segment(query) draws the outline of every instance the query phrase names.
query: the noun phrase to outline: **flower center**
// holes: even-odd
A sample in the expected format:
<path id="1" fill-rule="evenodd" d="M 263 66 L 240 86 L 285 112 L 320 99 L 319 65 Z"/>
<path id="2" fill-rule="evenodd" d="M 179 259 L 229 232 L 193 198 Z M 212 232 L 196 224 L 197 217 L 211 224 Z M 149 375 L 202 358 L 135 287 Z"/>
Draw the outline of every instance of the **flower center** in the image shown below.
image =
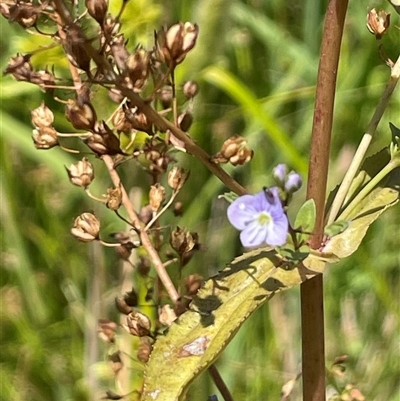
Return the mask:
<path id="1" fill-rule="evenodd" d="M 257 222 L 261 225 L 268 225 L 271 220 L 271 215 L 269 213 L 265 212 L 261 212 L 257 217 Z"/>

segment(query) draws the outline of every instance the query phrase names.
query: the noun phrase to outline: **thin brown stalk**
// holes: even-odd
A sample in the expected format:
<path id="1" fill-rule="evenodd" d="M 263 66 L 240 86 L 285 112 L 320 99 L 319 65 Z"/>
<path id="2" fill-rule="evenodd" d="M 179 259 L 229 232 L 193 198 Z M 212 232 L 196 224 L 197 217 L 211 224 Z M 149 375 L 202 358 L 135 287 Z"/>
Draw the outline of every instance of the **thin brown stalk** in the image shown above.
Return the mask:
<path id="1" fill-rule="evenodd" d="M 220 392 L 222 396 L 225 401 L 234 401 L 233 397 L 230 392 L 219 372 L 217 368 L 214 364 L 213 364 L 209 366 L 208 370 L 214 382 L 214 383 Z"/>
<path id="2" fill-rule="evenodd" d="M 315 200 L 317 214 L 314 234 L 311 238 L 310 244 L 313 249 L 320 249 L 323 232 L 325 199 L 329 162 L 330 145 L 337 74 L 341 42 L 348 0 L 330 0 L 328 5 L 321 47 L 320 62 L 318 74 L 316 100 L 314 114 L 307 193 L 307 198 Z M 325 401 L 325 357 L 324 334 L 323 289 L 323 281 L 321 274 L 301 284 L 302 339 L 303 401 Z"/>
<path id="3" fill-rule="evenodd" d="M 107 168 L 114 185 L 116 188 L 120 187 L 122 194 L 122 203 L 133 225 L 139 234 L 142 246 L 145 248 L 157 272 L 159 278 L 163 284 L 169 296 L 173 302 L 177 302 L 179 298 L 179 295 L 172 281 L 163 264 L 158 253 L 154 247 L 143 225 L 133 208 L 126 191 L 122 184 L 118 173 L 114 168 L 114 163 L 112 159 L 109 155 L 103 155 L 102 158 Z"/>

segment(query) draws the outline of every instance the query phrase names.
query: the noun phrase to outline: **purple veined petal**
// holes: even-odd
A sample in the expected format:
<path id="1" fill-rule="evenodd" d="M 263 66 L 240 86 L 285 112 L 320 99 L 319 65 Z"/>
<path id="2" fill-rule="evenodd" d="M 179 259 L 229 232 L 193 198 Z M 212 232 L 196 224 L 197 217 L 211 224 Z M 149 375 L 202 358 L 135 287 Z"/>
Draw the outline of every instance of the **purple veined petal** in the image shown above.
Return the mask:
<path id="1" fill-rule="evenodd" d="M 235 228 L 239 230 L 243 230 L 254 218 L 254 217 L 257 212 L 254 207 L 254 195 L 244 195 L 236 199 L 233 203 L 232 201 L 227 210 L 227 216 L 230 222 Z"/>
<path id="2" fill-rule="evenodd" d="M 279 246 L 283 245 L 287 242 L 288 228 L 288 220 L 286 215 L 282 214 L 280 217 L 274 218 L 268 231 L 265 240 L 268 245 L 275 246 Z"/>
<path id="3" fill-rule="evenodd" d="M 254 222 L 248 225 L 240 234 L 240 238 L 241 242 L 244 247 L 257 247 L 265 244 L 266 238 L 268 234 L 269 229 L 268 224 L 260 225 L 256 220 Z"/>

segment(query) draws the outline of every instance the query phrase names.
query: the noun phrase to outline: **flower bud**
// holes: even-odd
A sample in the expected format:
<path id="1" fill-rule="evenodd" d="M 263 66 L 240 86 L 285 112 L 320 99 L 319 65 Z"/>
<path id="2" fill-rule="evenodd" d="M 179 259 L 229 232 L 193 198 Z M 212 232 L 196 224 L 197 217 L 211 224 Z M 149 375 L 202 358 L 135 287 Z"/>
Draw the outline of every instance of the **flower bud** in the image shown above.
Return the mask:
<path id="1" fill-rule="evenodd" d="M 272 173 L 273 177 L 279 186 L 282 187 L 284 184 L 288 173 L 288 169 L 286 165 L 284 164 L 279 164 L 274 168 Z"/>
<path id="2" fill-rule="evenodd" d="M 181 23 L 181 22 L 172 26 L 166 31 L 164 29 L 157 33 L 157 54 L 159 59 L 170 67 L 178 65 L 183 61 L 187 54 L 195 45 L 198 34 L 198 26 L 189 22 Z"/>
<path id="3" fill-rule="evenodd" d="M 161 184 L 157 183 L 155 185 L 151 186 L 151 188 L 149 194 L 149 203 L 151 207 L 153 212 L 157 212 L 165 198 L 165 190 L 164 188 Z"/>
<path id="4" fill-rule="evenodd" d="M 191 233 L 179 227 L 177 227 L 171 234 L 170 243 L 172 247 L 178 254 L 182 255 L 191 251 L 194 247 L 196 243 Z"/>
<path id="5" fill-rule="evenodd" d="M 288 174 L 286 181 L 284 185 L 284 188 L 287 193 L 293 193 L 299 190 L 302 184 L 302 180 L 300 175 L 293 171 Z"/>
<path id="6" fill-rule="evenodd" d="M 137 353 L 137 356 L 140 361 L 144 363 L 147 363 L 149 359 L 151 351 L 152 351 L 152 346 L 148 337 L 142 337 L 141 339 L 140 337 L 140 342 Z"/>
<path id="7" fill-rule="evenodd" d="M 199 89 L 198 84 L 194 81 L 190 80 L 192 81 L 187 81 L 183 86 L 183 91 L 184 95 L 187 99 L 191 99 L 195 97 L 198 93 Z"/>
<path id="8" fill-rule="evenodd" d="M 108 3 L 107 0 L 85 0 L 85 4 L 87 9 L 90 16 L 94 19 L 101 25 L 102 25 L 106 15 L 108 7 Z"/>
<path id="9" fill-rule="evenodd" d="M 227 139 L 222 146 L 221 150 L 215 155 L 211 158 L 211 162 L 218 163 L 224 163 L 229 162 L 234 166 L 238 165 L 242 165 L 248 162 L 252 159 L 254 152 L 248 147 L 246 139 L 237 135 Z"/>
<path id="10" fill-rule="evenodd" d="M 376 39 L 380 39 L 385 34 L 388 29 L 390 25 L 390 13 L 387 13 L 383 10 L 381 10 L 377 13 L 376 9 L 374 8 L 368 12 L 367 17 L 367 27 L 370 32 L 375 35 Z"/>
<path id="11" fill-rule="evenodd" d="M 44 102 L 42 102 L 41 106 L 31 111 L 31 118 L 32 124 L 36 127 L 51 127 L 54 121 L 54 116 L 52 111 L 46 106 Z"/>
<path id="12" fill-rule="evenodd" d="M 127 322 L 128 330 L 132 335 L 140 337 L 146 336 L 150 334 L 151 322 L 149 318 L 144 314 L 138 311 L 134 311 L 127 316 Z"/>
<path id="13" fill-rule="evenodd" d="M 57 131 L 52 127 L 43 126 L 33 130 L 32 133 L 32 137 L 34 145 L 37 149 L 49 149 L 58 145 L 59 145 Z"/>
<path id="14" fill-rule="evenodd" d="M 159 322 L 164 326 L 171 326 L 173 322 L 177 319 L 177 315 L 176 315 L 174 310 L 172 309 L 170 305 L 167 304 L 163 306 L 158 308 L 158 310 Z"/>
<path id="15" fill-rule="evenodd" d="M 79 102 L 73 99 L 68 99 L 66 106 L 66 117 L 72 124 L 75 129 L 82 130 L 93 130 L 96 122 L 97 118 L 95 111 L 92 105 L 88 103 L 79 104 Z"/>
<path id="16" fill-rule="evenodd" d="M 109 209 L 114 210 L 118 210 L 122 203 L 122 192 L 120 187 L 116 187 L 118 188 L 111 188 L 107 190 L 106 201 L 106 205 Z"/>
<path id="17" fill-rule="evenodd" d="M 84 157 L 82 160 L 72 165 L 68 168 L 66 168 L 70 181 L 74 185 L 84 188 L 86 188 L 90 185 L 94 178 L 94 172 L 93 165 Z"/>
<path id="18" fill-rule="evenodd" d="M 170 171 L 168 175 L 168 179 L 167 181 L 169 186 L 175 191 L 179 191 L 182 187 L 186 181 L 188 177 L 188 175 L 183 169 L 176 166 L 174 166 Z"/>
<path id="19" fill-rule="evenodd" d="M 73 228 L 71 230 L 71 234 L 79 240 L 83 242 L 90 242 L 99 239 L 100 223 L 94 214 L 86 212 L 77 217 L 75 220 Z"/>

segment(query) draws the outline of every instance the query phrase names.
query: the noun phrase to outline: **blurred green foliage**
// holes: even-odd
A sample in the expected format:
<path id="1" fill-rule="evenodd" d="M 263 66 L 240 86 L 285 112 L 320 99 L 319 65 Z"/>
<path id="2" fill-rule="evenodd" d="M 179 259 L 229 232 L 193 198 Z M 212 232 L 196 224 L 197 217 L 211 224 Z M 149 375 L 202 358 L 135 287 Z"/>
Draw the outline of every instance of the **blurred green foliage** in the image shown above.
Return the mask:
<path id="1" fill-rule="evenodd" d="M 8 76 L 1 78 L 1 255 L 0 294 L 1 310 L 0 399 L 17 401 L 88 400 L 98 395 L 93 389 L 111 384 L 107 375 L 101 373 L 102 365 L 93 362 L 105 360 L 106 347 L 97 342 L 95 317 L 117 318 L 112 298 L 120 293 L 121 269 L 114 251 L 78 243 L 69 233 L 73 218 L 81 212 L 93 209 L 101 217 L 103 235 L 125 228 L 112 213 L 93 204 L 80 189 L 70 186 L 64 168 L 76 158 L 59 150 L 37 151 L 31 143 L 30 110 L 36 108 L 44 99 L 56 112 L 56 128 L 66 131 L 71 129 L 63 117 L 63 107 L 33 86 L 15 82 Z M 196 21 L 200 27 L 199 44 L 177 71 L 178 82 L 193 78 L 199 82 L 201 91 L 194 104 L 195 123 L 189 134 L 210 153 L 216 153 L 225 139 L 232 134 L 245 135 L 256 154 L 248 166 L 228 170 L 252 192 L 269 183 L 271 167 L 285 161 L 306 175 L 320 39 L 326 1 L 230 0 L 184 0 L 130 1 L 124 19 L 124 28 L 132 48 L 139 42 L 149 49 L 152 45 L 153 30 L 180 20 Z M 400 255 L 398 250 L 400 217 L 399 207 L 391 209 L 371 227 L 363 244 L 351 258 L 329 269 L 325 278 L 327 367 L 338 355 L 349 354 L 344 375 L 329 375 L 329 387 L 341 390 L 348 382 L 356 385 L 369 401 L 395 401 L 399 393 L 399 333 Z M 217 363 L 236 400 L 279 399 L 282 384 L 298 375 L 301 360 L 299 295 L 296 289 L 278 296 L 260 310 L 245 324 Z M 336 101 L 330 182 L 331 188 L 338 183 L 374 111 L 389 75 L 389 70 L 380 57 L 379 44 L 365 27 L 366 6 L 390 8 L 388 2 L 355 0 L 350 3 L 343 42 Z M 180 199 L 184 202 L 185 215 L 176 224 L 198 231 L 206 250 L 198 254 L 187 269 L 207 276 L 221 268 L 240 252 L 236 231 L 226 225 L 223 204 L 215 199 L 226 189 L 200 163 L 185 156 L 177 157 L 193 173 Z M 3 70 L 10 56 L 44 44 L 41 39 L 2 19 L 0 27 L 0 59 Z M 371 152 L 388 145 L 390 139 L 389 120 L 399 126 L 399 95 L 397 90 L 379 127 Z M 205 373 L 192 385 L 192 400 L 205 400 L 217 391 Z M 399 56 L 399 31 L 392 28 L 382 41 L 384 52 L 394 60 Z M 146 191 L 148 179 L 131 166 L 125 169 L 127 184 Z M 105 193 L 110 181 L 97 161 L 95 193 Z M 51 66 L 60 55 L 53 49 L 52 56 L 41 53 L 33 58 L 34 64 Z M 293 391 L 293 399 L 300 399 L 300 382 Z M 392 14 L 392 24 L 400 24 L 398 15 Z M 132 371 L 137 373 L 141 365 L 135 361 Z M 300 205 L 303 194 L 298 194 L 295 208 Z M 170 215 L 165 215 L 165 222 L 172 222 Z"/>

